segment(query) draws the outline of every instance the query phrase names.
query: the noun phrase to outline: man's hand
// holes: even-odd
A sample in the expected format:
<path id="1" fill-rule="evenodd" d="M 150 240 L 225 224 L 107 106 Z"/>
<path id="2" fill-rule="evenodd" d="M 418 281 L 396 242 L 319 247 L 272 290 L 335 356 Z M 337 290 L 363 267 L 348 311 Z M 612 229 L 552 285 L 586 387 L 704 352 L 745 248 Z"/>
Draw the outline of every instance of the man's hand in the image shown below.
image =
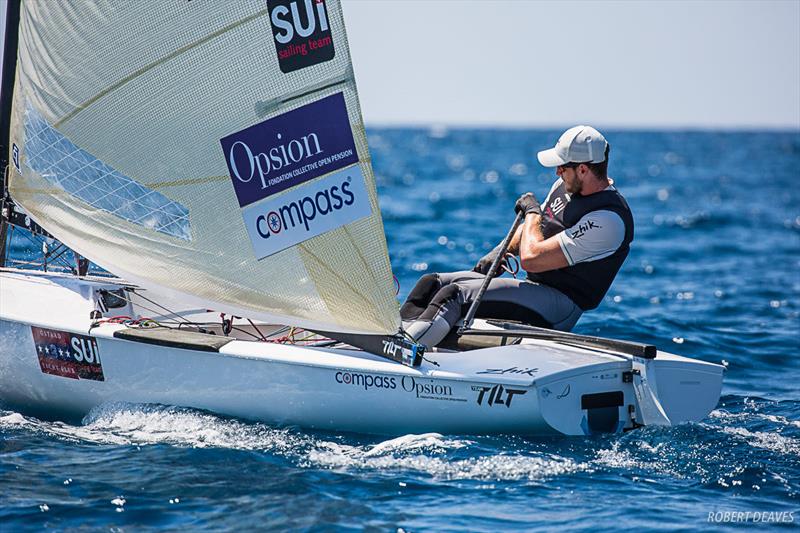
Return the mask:
<path id="1" fill-rule="evenodd" d="M 529 192 L 519 197 L 515 205 L 515 212 L 524 214 L 525 215 L 532 214 L 541 215 L 541 210 L 539 202 L 533 193 Z"/>
<path id="2" fill-rule="evenodd" d="M 480 273 L 486 275 L 489 271 L 491 267 L 499 252 L 499 246 L 498 246 L 487 254 L 482 258 L 478 262 L 473 269 L 474 272 Z M 498 267 L 497 271 L 495 272 L 495 276 L 499 275 L 502 271 L 502 266 L 506 260 L 503 260 Z"/>

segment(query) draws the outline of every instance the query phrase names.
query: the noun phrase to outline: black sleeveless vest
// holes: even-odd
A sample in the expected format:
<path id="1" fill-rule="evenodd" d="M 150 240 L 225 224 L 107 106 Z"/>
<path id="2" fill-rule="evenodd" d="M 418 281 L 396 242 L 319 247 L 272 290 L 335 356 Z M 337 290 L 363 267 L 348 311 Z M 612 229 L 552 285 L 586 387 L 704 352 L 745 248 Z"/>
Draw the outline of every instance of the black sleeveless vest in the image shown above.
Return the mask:
<path id="1" fill-rule="evenodd" d="M 625 235 L 622 243 L 614 253 L 604 258 L 592 261 L 584 262 L 554 270 L 538 273 L 528 273 L 529 280 L 550 286 L 565 294 L 584 311 L 596 308 L 606 294 L 629 252 L 629 246 L 634 236 L 634 223 L 631 211 L 625 199 L 615 190 L 606 190 L 586 196 L 578 195 L 568 195 L 563 181 L 550 195 L 542 214 L 542 232 L 545 239 L 549 238 L 574 225 L 586 214 L 594 211 L 603 210 L 611 211 L 618 214 L 624 222 Z"/>

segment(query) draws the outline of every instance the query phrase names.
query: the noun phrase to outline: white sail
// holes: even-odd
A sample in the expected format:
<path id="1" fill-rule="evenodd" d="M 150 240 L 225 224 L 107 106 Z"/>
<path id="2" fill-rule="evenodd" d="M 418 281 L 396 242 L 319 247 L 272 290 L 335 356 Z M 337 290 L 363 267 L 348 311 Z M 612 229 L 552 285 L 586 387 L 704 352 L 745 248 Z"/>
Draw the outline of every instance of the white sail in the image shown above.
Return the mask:
<path id="1" fill-rule="evenodd" d="M 210 0 L 139 2 L 119 0 L 61 2 L 23 1 L 19 37 L 19 51 L 11 129 L 11 195 L 39 223 L 60 240 L 104 268 L 146 288 L 157 289 L 202 306 L 254 318 L 321 329 L 359 333 L 395 333 L 400 322 L 377 197 L 340 5 L 337 0 L 248 0 L 233 2 Z"/>

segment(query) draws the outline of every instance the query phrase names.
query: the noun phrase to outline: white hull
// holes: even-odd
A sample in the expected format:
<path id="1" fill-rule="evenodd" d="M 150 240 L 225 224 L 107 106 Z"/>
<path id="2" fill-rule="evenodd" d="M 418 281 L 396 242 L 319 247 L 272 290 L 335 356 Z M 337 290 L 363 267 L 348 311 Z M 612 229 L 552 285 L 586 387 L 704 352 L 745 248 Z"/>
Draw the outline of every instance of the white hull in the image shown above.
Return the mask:
<path id="1" fill-rule="evenodd" d="M 18 410 L 49 413 L 53 417 L 80 416 L 107 402 L 155 403 L 191 407 L 242 418 L 319 429 L 395 435 L 424 432 L 467 434 L 582 435 L 602 430 L 622 431 L 644 421 L 653 405 L 634 390 L 635 382 L 623 382 L 623 376 L 645 360 L 542 341 L 526 340 L 522 344 L 462 352 L 428 354 L 439 366 L 426 362 L 414 369 L 353 349 L 303 347 L 233 339 L 216 351 L 179 348 L 117 338 L 113 333 L 125 327 L 108 323 L 90 330 L 90 312 L 98 307 L 94 297 L 98 288 L 115 288 L 114 283 L 85 280 L 64 276 L 3 271 L 0 280 L 0 403 Z M 723 367 L 661 352 L 647 366 L 646 377 L 659 407 L 671 424 L 701 420 L 716 406 L 720 394 Z M 31 327 L 83 335 L 96 340 L 103 380 L 70 378 L 43 371 Z"/>

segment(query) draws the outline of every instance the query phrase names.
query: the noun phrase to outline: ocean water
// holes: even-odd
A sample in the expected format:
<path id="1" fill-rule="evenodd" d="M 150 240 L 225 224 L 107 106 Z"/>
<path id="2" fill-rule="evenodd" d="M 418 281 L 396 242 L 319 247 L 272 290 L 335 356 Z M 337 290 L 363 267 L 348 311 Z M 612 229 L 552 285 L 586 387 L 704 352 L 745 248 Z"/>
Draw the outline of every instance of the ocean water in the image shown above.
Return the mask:
<path id="1" fill-rule="evenodd" d="M 602 305 L 579 321 L 575 332 L 650 342 L 670 351 L 728 365 L 722 399 L 706 420 L 673 428 L 646 428 L 621 435 L 538 439 L 511 436 L 407 435 L 396 439 L 275 427 L 178 407 L 119 404 L 95 409 L 79 424 L 40 420 L 25 413 L 0 409 L 0 530 L 51 529 L 127 530 L 168 529 L 444 531 L 673 529 L 696 530 L 754 527 L 796 527 L 800 519 L 800 159 L 800 132 L 608 131 L 612 152 L 610 172 L 636 214 L 636 238 L 629 258 Z M 514 199 L 530 189 L 542 199 L 556 176 L 536 163 L 535 151 L 553 144 L 560 131 L 451 129 L 368 129 L 392 263 L 404 297 L 422 273 L 466 269 L 504 236 L 513 219 Z M 19 239 L 12 253 L 21 258 L 36 254 Z"/>

